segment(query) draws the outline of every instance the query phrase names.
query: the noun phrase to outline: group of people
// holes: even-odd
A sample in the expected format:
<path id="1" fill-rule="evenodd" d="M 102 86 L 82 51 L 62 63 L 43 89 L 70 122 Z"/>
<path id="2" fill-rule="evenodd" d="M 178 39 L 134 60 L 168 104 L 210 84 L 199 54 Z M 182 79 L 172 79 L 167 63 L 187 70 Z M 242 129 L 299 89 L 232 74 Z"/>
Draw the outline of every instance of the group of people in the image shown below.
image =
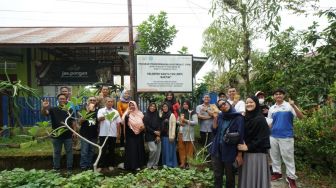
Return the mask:
<path id="1" fill-rule="evenodd" d="M 226 178 L 225 187 L 230 188 L 235 187 L 235 169 L 238 169 L 238 187 L 245 188 L 267 188 L 271 187 L 271 181 L 275 181 L 282 179 L 281 162 L 281 158 L 284 162 L 286 167 L 286 180 L 291 188 L 296 187 L 296 181 L 294 155 L 294 142 L 293 121 L 294 117 L 302 118 L 303 114 L 290 98 L 288 102 L 285 101 L 286 92 L 282 89 L 277 89 L 273 91 L 273 98 L 276 103 L 269 108 L 265 103 L 265 94 L 259 90 L 255 95 L 247 97 L 245 102 L 241 100 L 235 88 L 229 88 L 227 94 L 223 93 L 219 94 L 217 103 L 218 111 L 209 104 L 210 99 L 210 95 L 204 95 L 202 104 L 197 107 L 201 128 L 201 139 L 206 146 L 209 145 L 214 174 L 214 187 L 223 187 L 223 175 L 225 174 Z M 271 168 L 269 162 L 271 158 L 272 163 Z M 205 134 L 207 137 L 203 138 Z"/>
<path id="2" fill-rule="evenodd" d="M 203 95 L 203 103 L 197 106 L 194 112 L 191 102 L 187 100 L 181 104 L 175 100 L 173 92 L 168 92 L 164 101 L 159 107 L 153 102 L 149 104 L 145 114 L 140 111 L 135 101 L 131 100 L 129 91 L 125 90 L 116 105 L 114 99 L 108 96 L 108 87 L 103 86 L 101 95 L 97 97 L 93 96 L 89 97 L 85 108 L 90 114 L 89 120 L 80 119 L 78 122 L 80 126 L 80 134 L 92 142 L 104 145 L 101 159 L 98 164 L 99 170 L 103 168 L 113 170 L 116 164 L 114 155 L 115 145 L 119 142 L 125 146 L 125 153 L 124 168 L 128 170 L 137 170 L 145 166 L 156 169 L 161 158 L 161 164 L 168 167 L 174 167 L 187 168 L 189 160 L 193 158 L 195 150 L 195 134 L 194 127 L 200 124 L 200 143 L 207 148 L 212 162 L 214 174 L 214 187 L 222 187 L 224 173 L 226 177 L 226 188 L 235 187 L 235 168 L 239 171 L 238 186 L 242 188 L 247 187 L 263 188 L 271 187 L 270 182 L 282 179 L 281 166 L 281 158 L 286 166 L 286 180 L 291 188 L 296 186 L 295 178 L 294 147 L 293 117 L 303 118 L 303 115 L 292 99 L 285 101 L 286 92 L 282 89 L 277 89 L 272 93 L 275 104 L 270 107 L 264 103 L 265 94 L 259 91 L 254 95 L 246 98 L 245 102 L 241 100 L 235 88 L 229 88 L 227 94 L 219 93 L 217 104 L 210 104 L 210 94 Z M 71 137 L 75 135 L 66 130 L 62 135 L 52 139 L 54 150 L 53 164 L 55 169 L 60 169 L 60 155 L 63 143 L 67 156 L 67 168 L 72 169 L 72 147 Z M 53 129 L 58 129 L 69 115 L 61 109 L 67 102 L 67 95 L 62 92 L 57 97 L 59 106 L 50 108 L 48 101 L 43 101 L 42 114 L 50 115 Z M 82 140 L 81 145 L 81 154 L 80 167 L 84 169 L 92 168 L 95 151 L 93 146 Z M 145 144 L 147 144 L 149 152 L 147 165 L 145 163 Z M 74 118 L 70 118 L 67 123 L 75 129 L 76 125 Z M 269 159 L 271 157 L 272 165 L 270 170 Z M 114 118 L 107 117 L 114 112 Z"/>

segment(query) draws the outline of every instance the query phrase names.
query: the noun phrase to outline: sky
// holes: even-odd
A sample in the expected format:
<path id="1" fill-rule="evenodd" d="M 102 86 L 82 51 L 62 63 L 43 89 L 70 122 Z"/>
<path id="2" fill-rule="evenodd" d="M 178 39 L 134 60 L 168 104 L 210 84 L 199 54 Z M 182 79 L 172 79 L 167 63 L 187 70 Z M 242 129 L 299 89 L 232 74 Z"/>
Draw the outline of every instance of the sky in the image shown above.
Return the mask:
<path id="1" fill-rule="evenodd" d="M 32 0 L 2 0 L 0 10 L 0 26 L 127 26 L 128 22 L 127 7 L 127 0 Z M 169 25 L 175 25 L 178 31 L 177 35 L 172 46 L 167 50 L 172 53 L 176 53 L 184 46 L 188 47 L 188 52 L 196 56 L 205 56 L 201 51 L 202 43 L 202 32 L 209 26 L 213 19 L 208 12 L 211 5 L 211 0 L 132 0 L 133 20 L 133 26 L 138 25 L 152 14 L 156 15 L 161 11 L 167 12 Z M 281 12 L 282 22 L 281 30 L 288 28 L 289 26 L 293 26 L 297 29 L 306 29 L 314 20 L 324 25 L 328 24 L 326 19 L 319 19 L 310 15 L 307 17 L 303 16 L 291 15 L 286 12 Z M 196 78 L 199 80 L 208 72 L 215 69 L 215 68 L 209 60 L 200 71 Z M 259 39 L 253 43 L 253 47 L 263 50 L 267 49 L 268 42 L 263 39 Z M 320 6 L 325 9 L 336 5 L 336 0 L 320 0 Z M 313 13 L 313 10 L 308 13 Z"/>

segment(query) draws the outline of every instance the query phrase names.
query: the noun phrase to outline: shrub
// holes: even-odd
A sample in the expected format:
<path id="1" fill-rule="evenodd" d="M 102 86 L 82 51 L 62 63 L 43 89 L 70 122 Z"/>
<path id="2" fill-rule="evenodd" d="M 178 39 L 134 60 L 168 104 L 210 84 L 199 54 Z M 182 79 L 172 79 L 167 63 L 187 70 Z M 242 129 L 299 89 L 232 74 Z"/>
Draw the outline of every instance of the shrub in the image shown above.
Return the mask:
<path id="1" fill-rule="evenodd" d="M 325 173 L 335 172 L 336 170 L 336 110 L 334 106 L 330 105 L 329 106 L 325 106 L 317 110 L 312 113 L 311 117 L 306 117 L 301 120 L 297 120 L 294 127 L 296 136 L 295 139 L 296 148 L 295 153 L 296 159 L 301 163 L 308 165 L 315 170 Z"/>

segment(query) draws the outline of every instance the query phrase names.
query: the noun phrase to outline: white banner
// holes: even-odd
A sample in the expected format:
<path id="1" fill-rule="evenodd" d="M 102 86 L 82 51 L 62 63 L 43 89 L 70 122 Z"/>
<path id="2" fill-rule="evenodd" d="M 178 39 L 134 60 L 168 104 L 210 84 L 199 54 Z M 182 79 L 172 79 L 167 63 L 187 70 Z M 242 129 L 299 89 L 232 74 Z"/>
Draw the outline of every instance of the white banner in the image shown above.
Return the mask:
<path id="1" fill-rule="evenodd" d="M 169 91 L 178 92 L 192 92 L 192 55 L 137 55 L 137 92 L 165 92 Z"/>

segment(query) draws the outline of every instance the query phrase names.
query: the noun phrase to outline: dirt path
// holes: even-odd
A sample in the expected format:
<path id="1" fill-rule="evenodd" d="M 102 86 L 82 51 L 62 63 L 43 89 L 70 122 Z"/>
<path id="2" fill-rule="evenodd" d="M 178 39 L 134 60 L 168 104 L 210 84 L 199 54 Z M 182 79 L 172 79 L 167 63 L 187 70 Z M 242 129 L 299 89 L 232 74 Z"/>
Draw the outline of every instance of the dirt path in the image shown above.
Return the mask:
<path id="1" fill-rule="evenodd" d="M 272 188 L 289 188 L 288 184 L 285 179 L 284 177 L 282 180 L 271 182 Z M 296 184 L 297 182 L 297 187 L 300 188 L 308 188 L 308 186 L 301 185 L 303 184 L 297 181 Z"/>

